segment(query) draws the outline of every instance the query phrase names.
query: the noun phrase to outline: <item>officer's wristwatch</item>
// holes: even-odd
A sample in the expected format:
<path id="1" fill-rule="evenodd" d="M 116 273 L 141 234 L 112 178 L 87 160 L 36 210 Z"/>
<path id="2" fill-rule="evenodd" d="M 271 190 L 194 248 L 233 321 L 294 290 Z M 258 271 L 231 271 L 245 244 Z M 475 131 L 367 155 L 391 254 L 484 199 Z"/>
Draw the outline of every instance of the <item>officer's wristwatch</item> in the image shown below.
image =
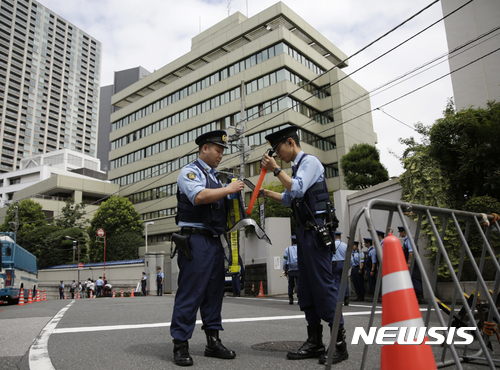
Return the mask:
<path id="1" fill-rule="evenodd" d="M 279 175 L 279 173 L 283 170 L 279 167 L 277 168 L 273 171 L 273 173 L 275 177 Z"/>

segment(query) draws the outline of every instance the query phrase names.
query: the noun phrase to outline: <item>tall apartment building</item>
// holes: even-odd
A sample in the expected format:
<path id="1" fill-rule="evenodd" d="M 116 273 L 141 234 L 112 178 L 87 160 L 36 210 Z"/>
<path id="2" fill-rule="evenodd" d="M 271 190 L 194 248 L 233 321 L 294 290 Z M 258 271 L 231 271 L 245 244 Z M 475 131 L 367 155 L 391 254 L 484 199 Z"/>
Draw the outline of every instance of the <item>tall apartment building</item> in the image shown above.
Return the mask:
<path id="1" fill-rule="evenodd" d="M 111 101 L 113 95 L 144 77 L 145 77 L 151 73 L 143 67 L 139 66 L 125 70 L 115 71 L 113 85 L 102 86 L 100 89 L 99 108 L 99 124 L 98 135 L 97 156 L 101 162 L 102 169 L 106 172 L 109 168 L 109 153 L 111 149 L 111 145 L 109 140 L 109 136 L 111 129 L 110 123 L 111 115 L 117 108 L 112 106 Z"/>
<path id="2" fill-rule="evenodd" d="M 21 158 L 66 148 L 96 158 L 100 72 L 102 47 L 101 43 L 34 0 L 0 0 L 0 145 L 1 149 L 0 164 L 0 172 L 8 172 L 18 169 Z"/>
<path id="3" fill-rule="evenodd" d="M 109 180 L 121 186 L 120 195 L 129 197 L 144 220 L 154 221 L 155 225 L 148 230 L 149 242 L 168 240 L 171 233 L 178 229 L 174 221 L 176 210 L 176 181 L 180 168 L 197 158 L 198 149 L 194 141 L 197 136 L 209 130 L 224 129 L 231 135 L 241 120 L 241 100 L 244 95 L 246 121 L 245 140 L 251 150 L 245 162 L 245 176 L 255 182 L 260 172 L 260 160 L 268 146 L 264 139 L 267 134 L 289 124 L 299 125 L 301 145 L 305 152 L 316 155 L 324 165 L 328 188 L 332 191 L 346 187 L 339 169 L 340 158 L 356 143 L 376 144 L 377 138 L 374 132 L 370 112 L 371 108 L 367 91 L 340 70 L 347 65 L 345 54 L 281 2 L 248 19 L 240 13 L 236 13 L 193 38 L 191 51 L 113 96 L 112 103 L 121 109 L 112 114 L 110 139 L 111 143 Z M 238 171 L 240 164 L 240 148 L 234 145 L 225 154 L 223 161 L 218 168 L 224 175 Z M 290 164 L 281 163 L 282 168 L 290 172 Z M 271 175 L 264 181 L 268 183 L 277 180 Z M 357 102 L 351 100 L 364 96 Z"/>
<path id="4" fill-rule="evenodd" d="M 451 76 L 455 105 L 458 110 L 472 106 L 485 108 L 488 100 L 500 101 L 500 53 L 494 51 L 500 47 L 500 38 L 497 31 L 475 43 L 473 47 L 461 53 L 452 54 L 448 59 L 451 71 L 457 70 Z M 496 28 L 500 23 L 500 0 L 477 0 L 472 2 L 448 17 L 444 21 L 448 47 L 450 51 Z M 465 4 L 468 0 L 441 0 L 442 11 L 445 16 Z M 471 65 L 465 66 L 478 58 L 483 58 Z"/>

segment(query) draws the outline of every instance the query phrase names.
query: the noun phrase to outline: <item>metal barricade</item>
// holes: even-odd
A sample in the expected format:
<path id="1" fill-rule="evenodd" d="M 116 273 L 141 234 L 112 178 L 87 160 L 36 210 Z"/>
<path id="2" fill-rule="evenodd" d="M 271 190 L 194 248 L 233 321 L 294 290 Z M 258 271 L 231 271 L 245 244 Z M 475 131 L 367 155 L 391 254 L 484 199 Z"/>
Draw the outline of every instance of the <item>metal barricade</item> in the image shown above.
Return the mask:
<path id="1" fill-rule="evenodd" d="M 379 269 L 367 331 L 373 326 L 375 310 L 381 286 L 382 276 L 383 252 L 379 242 L 373 220 L 373 210 L 387 212 L 387 229 L 392 225 L 394 217 L 399 217 L 400 224 L 403 225 L 413 250 L 418 251 L 417 246 L 424 217 L 430 225 L 438 246 L 434 270 L 431 277 L 427 276 L 420 254 L 414 253 L 409 270 L 411 276 L 415 261 L 420 269 L 422 284 L 430 294 L 424 326 L 429 327 L 430 316 L 433 308 L 441 327 L 446 327 L 445 336 L 449 333 L 451 326 L 456 325 L 457 312 L 462 312 L 462 318 L 468 319 L 467 326 L 477 328 L 474 332 L 476 341 L 480 348 L 473 354 L 466 345 L 459 353 L 454 345 L 444 343 L 440 357 L 436 362 L 438 367 L 453 365 L 462 370 L 462 362 L 483 361 L 492 369 L 500 362 L 499 358 L 492 358 L 492 351 L 488 351 L 489 337 L 479 327 L 474 317 L 478 314 L 477 305 L 478 294 L 471 295 L 468 300 L 462 291 L 460 284 L 465 258 L 469 259 L 476 276 L 476 293 L 481 288 L 483 292 L 482 301 L 486 301 L 489 307 L 487 323 L 500 323 L 500 317 L 496 303 L 500 285 L 500 266 L 489 240 L 490 232 L 500 233 L 499 221 L 495 221 L 484 230 L 480 222 L 493 221 L 495 217 L 481 214 L 380 199 L 373 199 L 355 214 L 350 224 L 348 246 L 346 254 L 346 261 L 350 261 L 358 223 L 363 216 L 370 232 L 380 265 Z M 451 275 L 454 292 L 447 322 L 444 317 L 434 293 L 436 291 L 439 261 L 442 257 Z M 457 274 L 447 253 L 444 238 L 450 223 L 454 225 L 461 243 L 460 259 Z M 476 262 L 467 241 L 471 230 L 475 227 L 484 242 L 479 267 Z M 336 338 L 341 316 L 343 299 L 338 299 L 330 343 L 326 370 L 330 369 Z M 491 257 L 496 272 L 493 290 L 488 290 L 486 283 L 482 276 L 486 256 Z M 344 297 L 349 269 L 344 268 L 338 297 Z M 415 235 L 410 234 L 409 219 L 405 214 L 417 217 Z M 366 358 L 369 347 L 365 344 L 360 369 L 365 369 Z M 436 225 L 435 218 L 441 220 L 441 226 Z M 457 300 L 462 303 L 460 311 L 457 307 Z M 448 349 L 452 358 L 446 358 Z"/>

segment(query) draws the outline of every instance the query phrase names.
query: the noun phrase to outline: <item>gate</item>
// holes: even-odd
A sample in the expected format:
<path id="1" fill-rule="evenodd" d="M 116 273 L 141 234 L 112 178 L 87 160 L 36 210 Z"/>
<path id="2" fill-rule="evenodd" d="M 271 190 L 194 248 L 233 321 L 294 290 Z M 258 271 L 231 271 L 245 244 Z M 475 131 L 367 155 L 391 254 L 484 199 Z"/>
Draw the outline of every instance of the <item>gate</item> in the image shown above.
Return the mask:
<path id="1" fill-rule="evenodd" d="M 392 224 L 394 217 L 403 225 L 413 250 L 416 252 L 423 219 L 429 223 L 438 248 L 433 276 L 427 276 L 419 253 L 414 252 L 409 270 L 411 275 L 416 262 L 420 270 L 422 283 L 431 294 L 426 315 L 424 319 L 425 327 L 429 326 L 430 316 L 433 308 L 441 327 L 448 327 L 445 333 L 446 337 L 451 327 L 459 325 L 475 327 L 475 340 L 479 345 L 479 350 L 470 350 L 467 345 L 459 350 L 452 344 L 444 343 L 440 357 L 435 359 L 438 367 L 453 365 L 462 370 L 462 362 L 480 361 L 487 364 L 492 370 L 500 362 L 500 358 L 492 358 L 492 351 L 488 351 L 489 336 L 493 334 L 494 326 L 500 322 L 500 318 L 497 305 L 497 299 L 500 286 L 500 266 L 490 242 L 490 234 L 494 232 L 500 234 L 499 222 L 491 215 L 480 214 L 380 199 L 373 199 L 363 208 L 358 211 L 352 219 L 349 231 L 348 248 L 346 254 L 346 261 L 350 261 L 358 223 L 363 215 L 369 229 L 377 255 L 380 264 L 367 331 L 373 326 L 374 315 L 382 279 L 383 251 L 379 242 L 373 220 L 373 210 L 387 212 L 386 232 Z M 439 261 L 443 259 L 450 273 L 454 289 L 451 307 L 444 305 L 433 296 L 436 290 Z M 446 250 L 445 235 L 450 224 L 454 225 L 461 243 L 460 257 L 457 274 Z M 467 297 L 462 290 L 460 283 L 466 256 L 469 260 L 476 276 L 474 293 Z M 478 265 L 475 260 L 468 242 L 470 230 L 476 228 L 483 242 L 481 257 Z M 490 256 L 494 266 L 495 278 L 493 290 L 488 290 L 486 283 L 482 276 L 486 256 Z M 343 299 L 338 299 L 332 333 L 337 333 L 339 325 Z M 339 296 L 344 298 L 349 269 L 343 270 Z M 335 344 L 336 334 L 331 336 L 327 365 L 327 370 L 331 369 L 331 361 Z M 406 215 L 412 215 L 417 218 L 415 235 L 411 235 Z M 360 368 L 364 369 L 369 346 L 365 344 Z M 481 289 L 482 294 L 479 301 L 477 292 Z M 451 358 L 447 357 L 448 350 L 451 354 Z M 461 303 L 461 307 L 457 308 L 457 302 Z M 480 318 L 484 312 L 487 317 Z M 436 225 L 437 219 L 441 225 Z M 447 320 L 443 313 L 448 315 Z M 475 318 L 479 317 L 479 323 Z"/>

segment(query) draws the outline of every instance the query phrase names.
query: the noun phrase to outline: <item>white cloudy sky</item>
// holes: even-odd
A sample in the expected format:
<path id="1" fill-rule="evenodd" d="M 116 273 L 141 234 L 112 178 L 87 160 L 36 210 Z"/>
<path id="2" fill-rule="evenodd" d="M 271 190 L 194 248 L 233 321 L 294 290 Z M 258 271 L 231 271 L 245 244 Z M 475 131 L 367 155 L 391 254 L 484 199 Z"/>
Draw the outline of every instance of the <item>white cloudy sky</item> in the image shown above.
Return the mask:
<path id="1" fill-rule="evenodd" d="M 275 1 L 249 0 L 182 0 L 39 0 L 39 2 L 103 43 L 101 86 L 113 84 L 113 72 L 141 65 L 151 72 L 162 67 L 190 50 L 192 37 L 227 17 L 228 9 L 231 14 L 237 11 L 250 17 L 272 5 Z M 413 0 L 409 1 L 393 0 L 312 0 L 287 0 L 283 2 L 349 56 L 430 4 L 433 0 Z M 412 128 L 414 123 L 432 124 L 434 120 L 441 117 L 448 98 L 452 96 L 451 81 L 449 77 L 445 77 L 432 85 L 386 106 L 372 114 L 382 162 L 388 170 L 390 176 L 399 176 L 403 170 L 399 162 L 389 151 L 401 155 L 404 149 L 397 139 L 416 135 Z M 352 75 L 354 80 L 369 91 L 447 52 L 446 38 L 442 21 L 400 48 Z M 346 73 L 351 73 L 406 39 L 442 18 L 441 4 L 437 3 L 392 34 L 350 60 Z M 448 62 L 444 60 L 441 64 L 384 92 L 372 96 L 371 101 L 372 108 L 377 108 L 449 72 Z"/>

